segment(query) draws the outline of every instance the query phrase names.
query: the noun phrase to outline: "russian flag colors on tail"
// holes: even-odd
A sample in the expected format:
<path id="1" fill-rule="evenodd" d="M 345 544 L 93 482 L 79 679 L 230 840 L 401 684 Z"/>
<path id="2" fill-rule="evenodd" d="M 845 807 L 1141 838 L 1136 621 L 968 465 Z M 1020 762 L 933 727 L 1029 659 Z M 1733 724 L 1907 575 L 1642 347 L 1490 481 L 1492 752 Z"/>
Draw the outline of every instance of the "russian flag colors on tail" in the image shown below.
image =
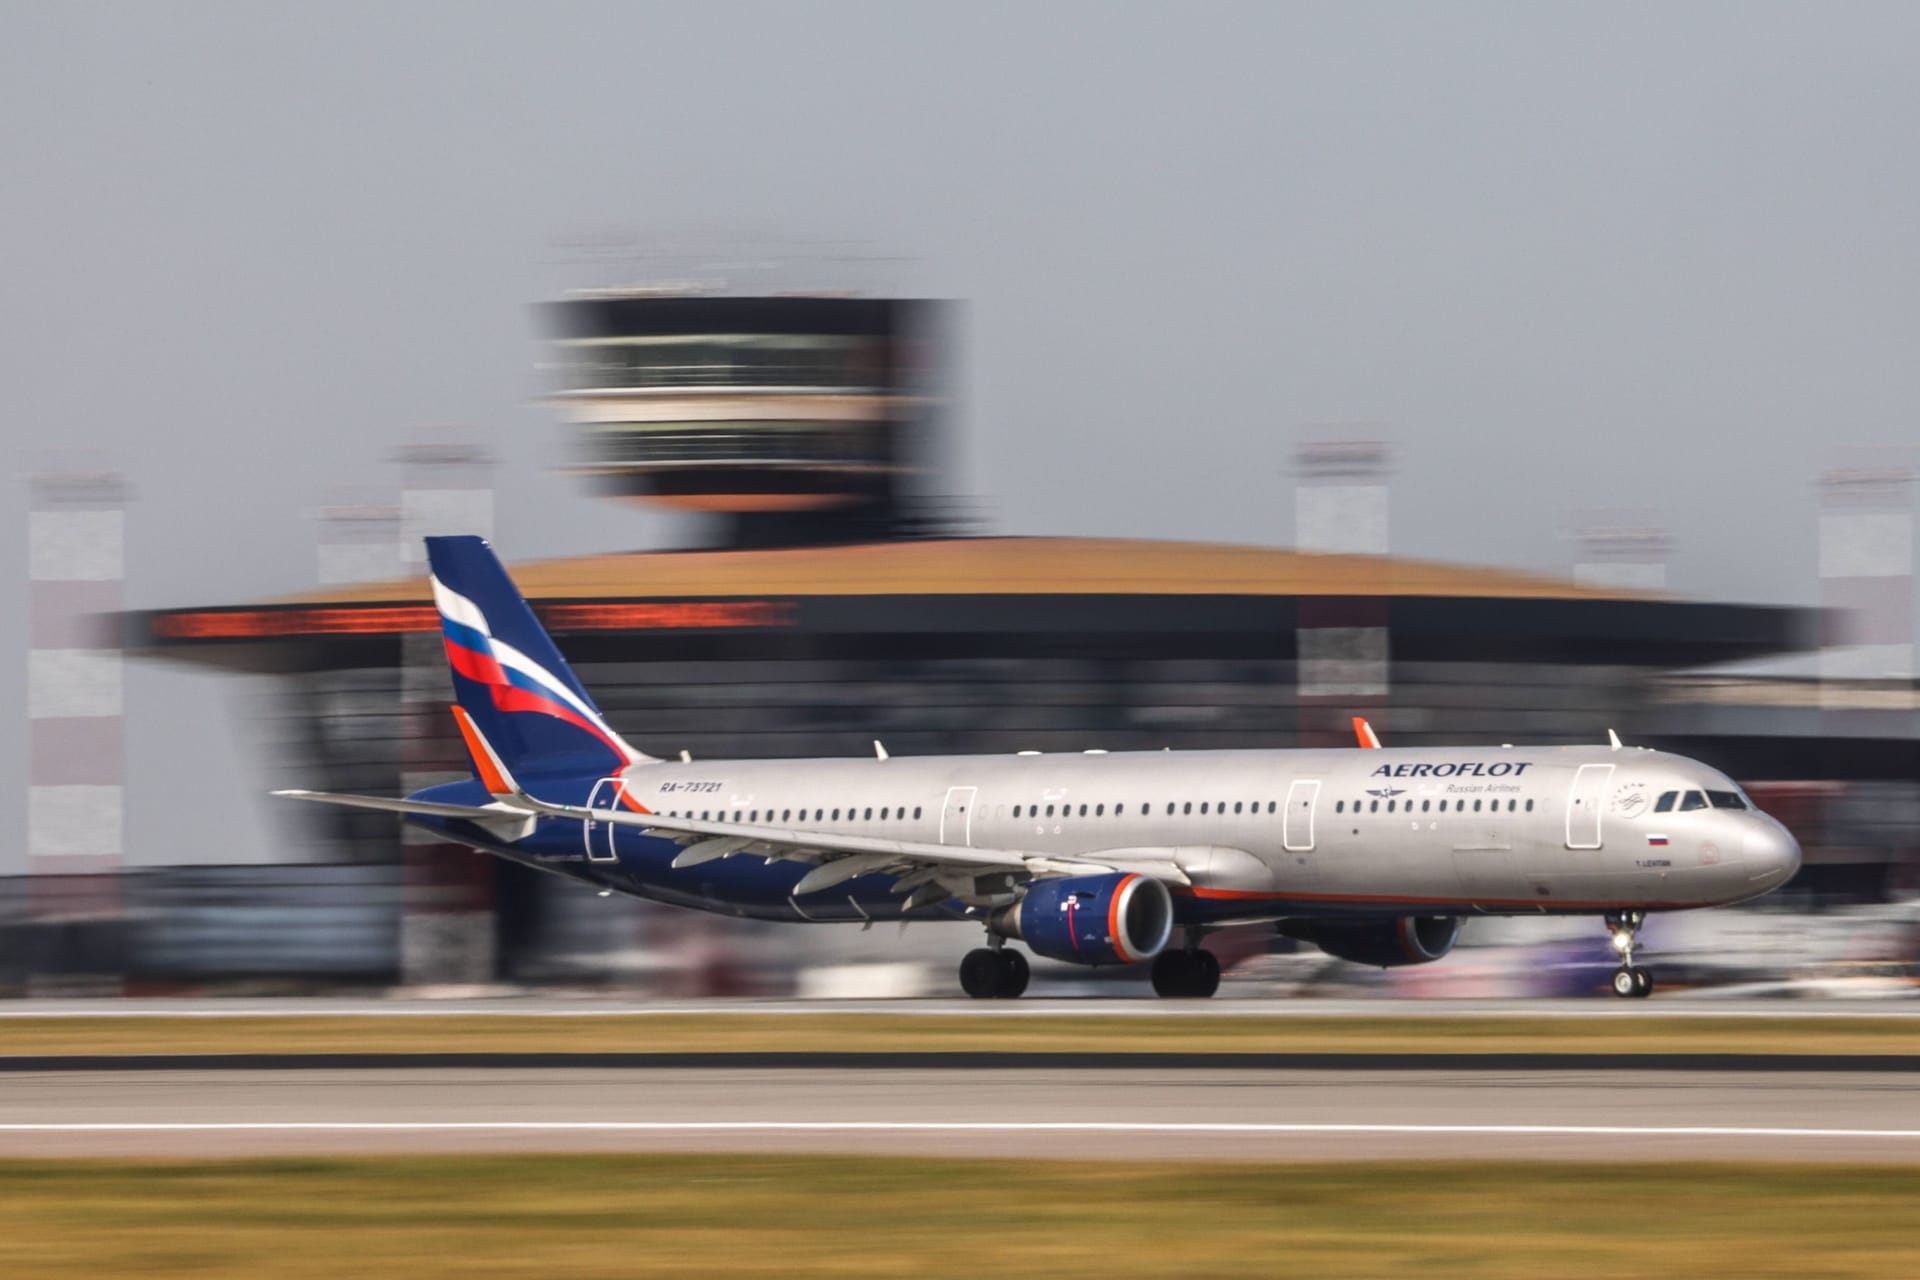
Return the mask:
<path id="1" fill-rule="evenodd" d="M 496 762 L 477 755 L 474 769 L 484 778 L 505 768 L 521 776 L 607 774 L 648 758 L 626 744 L 605 721 L 484 539 L 472 536 L 426 538 L 434 600 L 439 613 L 458 706 L 468 722 L 461 725 L 471 750 L 473 729 L 498 758 Z"/>

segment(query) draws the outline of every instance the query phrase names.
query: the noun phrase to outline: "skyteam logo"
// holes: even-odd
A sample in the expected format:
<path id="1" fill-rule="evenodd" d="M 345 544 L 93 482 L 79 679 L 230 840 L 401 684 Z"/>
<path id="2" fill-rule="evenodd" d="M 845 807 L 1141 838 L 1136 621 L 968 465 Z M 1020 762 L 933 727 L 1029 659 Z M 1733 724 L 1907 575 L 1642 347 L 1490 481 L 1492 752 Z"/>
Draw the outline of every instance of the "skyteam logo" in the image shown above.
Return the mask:
<path id="1" fill-rule="evenodd" d="M 620 759 L 631 763 L 635 758 L 592 707 L 557 676 L 510 645 L 494 637 L 484 612 L 471 600 L 445 586 L 437 577 L 430 579 L 450 664 L 461 675 L 485 687 L 495 708 L 505 713 L 524 712 L 554 717 L 583 730 L 600 740 Z"/>

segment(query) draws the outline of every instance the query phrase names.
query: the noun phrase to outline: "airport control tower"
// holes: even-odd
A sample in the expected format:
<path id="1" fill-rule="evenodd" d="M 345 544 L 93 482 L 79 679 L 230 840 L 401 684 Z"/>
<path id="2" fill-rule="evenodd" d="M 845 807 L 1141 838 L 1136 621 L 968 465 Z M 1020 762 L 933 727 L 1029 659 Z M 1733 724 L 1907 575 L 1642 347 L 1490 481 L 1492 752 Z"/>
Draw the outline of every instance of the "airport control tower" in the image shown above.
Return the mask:
<path id="1" fill-rule="evenodd" d="M 555 375 L 553 396 L 578 427 L 574 469 L 606 492 L 711 516 L 703 545 L 736 549 L 881 541 L 928 532 L 915 497 L 926 473 L 939 401 L 939 302 L 830 295 L 710 296 L 669 289 L 576 293 L 542 308 Z"/>

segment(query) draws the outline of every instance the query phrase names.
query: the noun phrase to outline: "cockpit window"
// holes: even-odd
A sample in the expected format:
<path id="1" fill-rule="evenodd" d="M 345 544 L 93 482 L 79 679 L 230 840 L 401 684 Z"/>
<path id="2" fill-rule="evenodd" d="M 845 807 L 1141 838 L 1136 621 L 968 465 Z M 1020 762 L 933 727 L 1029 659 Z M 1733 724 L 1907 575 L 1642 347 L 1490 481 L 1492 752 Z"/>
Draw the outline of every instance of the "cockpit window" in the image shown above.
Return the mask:
<path id="1" fill-rule="evenodd" d="M 1681 811 L 1690 811 L 1708 808 L 1708 802 L 1701 791 L 1687 791 L 1683 797 L 1680 804 Z"/>
<path id="2" fill-rule="evenodd" d="M 1672 811 L 1679 794 L 1677 791 L 1668 791 L 1660 795 L 1653 806 L 1653 811 L 1657 813 L 1666 813 Z"/>
<path id="3" fill-rule="evenodd" d="M 1738 792 L 1711 790 L 1706 793 L 1714 809 L 1745 810 L 1750 806 Z"/>

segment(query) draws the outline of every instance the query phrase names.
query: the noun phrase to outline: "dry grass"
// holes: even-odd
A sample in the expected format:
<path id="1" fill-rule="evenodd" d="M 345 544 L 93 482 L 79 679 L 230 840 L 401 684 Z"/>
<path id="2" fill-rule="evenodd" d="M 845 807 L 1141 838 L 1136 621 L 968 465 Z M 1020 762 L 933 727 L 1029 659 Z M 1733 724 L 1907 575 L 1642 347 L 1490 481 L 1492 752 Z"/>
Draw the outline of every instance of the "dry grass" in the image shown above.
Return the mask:
<path id="1" fill-rule="evenodd" d="M 1771 1017 L 1745 1018 L 1636 1017 L 1574 1018 L 1456 1017 L 1382 1018 L 1291 1015 L 1282 1017 L 978 1016 L 843 1014 L 787 1016 L 718 1013 L 580 1017 L 461 1015 L 418 1017 L 335 1016 L 196 1018 L 0 1018 L 0 1055 L 59 1054 L 555 1052 L 856 1052 L 1007 1051 L 1074 1053 L 1110 1051 L 1440 1053 L 1804 1053 L 1920 1055 L 1920 1019 Z"/>
<path id="2" fill-rule="evenodd" d="M 1116 1277 L 1256 1275 L 1478 1277 L 1555 1276 L 1884 1277 L 1920 1275 L 1920 1170 L 1900 1167 L 1526 1164 L 1173 1165 L 826 1157 L 617 1156 L 483 1156 L 221 1162 L 0 1161 L 0 1269 L 11 1279 L 84 1276 L 309 1277 L 404 1275 L 413 1280 L 447 1277 L 914 1276 L 922 1280 L 999 1275 Z"/>

